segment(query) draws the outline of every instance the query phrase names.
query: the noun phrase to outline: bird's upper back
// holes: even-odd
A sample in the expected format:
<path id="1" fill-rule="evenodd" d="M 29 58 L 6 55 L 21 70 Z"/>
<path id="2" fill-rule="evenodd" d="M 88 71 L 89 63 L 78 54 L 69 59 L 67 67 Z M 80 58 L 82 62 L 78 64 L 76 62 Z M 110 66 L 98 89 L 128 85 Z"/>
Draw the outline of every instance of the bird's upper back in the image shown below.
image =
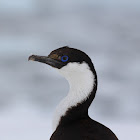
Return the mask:
<path id="1" fill-rule="evenodd" d="M 60 125 L 53 134 L 50 140 L 118 140 L 114 133 L 108 128 L 101 124 L 89 118 L 84 119 L 78 120 L 72 123 L 62 126 Z"/>

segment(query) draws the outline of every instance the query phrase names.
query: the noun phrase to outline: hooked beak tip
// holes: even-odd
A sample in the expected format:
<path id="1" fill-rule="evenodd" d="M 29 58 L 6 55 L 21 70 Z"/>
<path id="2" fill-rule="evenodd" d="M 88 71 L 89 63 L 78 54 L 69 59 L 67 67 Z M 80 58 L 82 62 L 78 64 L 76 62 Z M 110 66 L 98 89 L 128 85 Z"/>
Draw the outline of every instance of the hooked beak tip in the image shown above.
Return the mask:
<path id="1" fill-rule="evenodd" d="M 29 55 L 28 61 L 33 60 L 31 61 L 35 61 L 35 55 L 31 55 L 30 57 Z"/>

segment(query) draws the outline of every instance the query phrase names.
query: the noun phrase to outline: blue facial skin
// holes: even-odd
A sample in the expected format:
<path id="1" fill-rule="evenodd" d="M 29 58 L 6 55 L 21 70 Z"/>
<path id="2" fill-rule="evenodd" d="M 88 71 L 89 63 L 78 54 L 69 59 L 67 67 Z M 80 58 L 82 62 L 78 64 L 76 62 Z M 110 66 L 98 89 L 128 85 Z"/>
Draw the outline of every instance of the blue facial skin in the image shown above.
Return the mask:
<path id="1" fill-rule="evenodd" d="M 61 57 L 61 61 L 63 62 L 67 62 L 68 60 L 68 56 L 65 55 Z"/>

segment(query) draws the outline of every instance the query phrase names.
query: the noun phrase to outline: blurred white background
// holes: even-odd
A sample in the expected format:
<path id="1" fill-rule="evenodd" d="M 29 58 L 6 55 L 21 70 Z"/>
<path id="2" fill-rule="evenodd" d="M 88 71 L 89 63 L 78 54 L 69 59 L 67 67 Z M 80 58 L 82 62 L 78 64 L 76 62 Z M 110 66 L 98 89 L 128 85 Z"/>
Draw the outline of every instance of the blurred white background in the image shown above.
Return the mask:
<path id="1" fill-rule="evenodd" d="M 69 88 L 67 81 L 62 77 L 52 68 L 44 64 L 31 62 L 28 62 L 28 56 L 32 54 L 47 55 L 54 49 L 67 45 L 84 51 L 91 57 L 95 66 L 98 76 L 99 85 L 95 100 L 90 108 L 90 116 L 94 119 L 102 123 L 107 126 L 118 136 L 119 140 L 126 140 L 140 139 L 140 85 L 140 4 L 139 0 L 105 0 L 67 0 L 69 1 L 61 0 L 10 0 L 0 0 L 0 140 L 49 140 L 50 135 L 52 134 L 51 127 L 53 112 L 56 106 L 67 93 Z"/>

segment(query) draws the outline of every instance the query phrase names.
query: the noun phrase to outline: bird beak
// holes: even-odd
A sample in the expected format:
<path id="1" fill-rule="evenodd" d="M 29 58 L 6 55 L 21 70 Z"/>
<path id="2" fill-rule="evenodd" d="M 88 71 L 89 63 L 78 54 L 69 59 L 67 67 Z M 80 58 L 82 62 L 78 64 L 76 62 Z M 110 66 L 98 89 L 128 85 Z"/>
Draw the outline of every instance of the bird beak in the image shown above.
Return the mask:
<path id="1" fill-rule="evenodd" d="M 50 58 L 47 56 L 40 56 L 36 55 L 33 55 L 29 56 L 28 60 L 36 61 L 47 64 L 51 66 L 59 69 L 63 67 L 64 66 L 63 62 L 61 62 L 57 60 Z"/>

